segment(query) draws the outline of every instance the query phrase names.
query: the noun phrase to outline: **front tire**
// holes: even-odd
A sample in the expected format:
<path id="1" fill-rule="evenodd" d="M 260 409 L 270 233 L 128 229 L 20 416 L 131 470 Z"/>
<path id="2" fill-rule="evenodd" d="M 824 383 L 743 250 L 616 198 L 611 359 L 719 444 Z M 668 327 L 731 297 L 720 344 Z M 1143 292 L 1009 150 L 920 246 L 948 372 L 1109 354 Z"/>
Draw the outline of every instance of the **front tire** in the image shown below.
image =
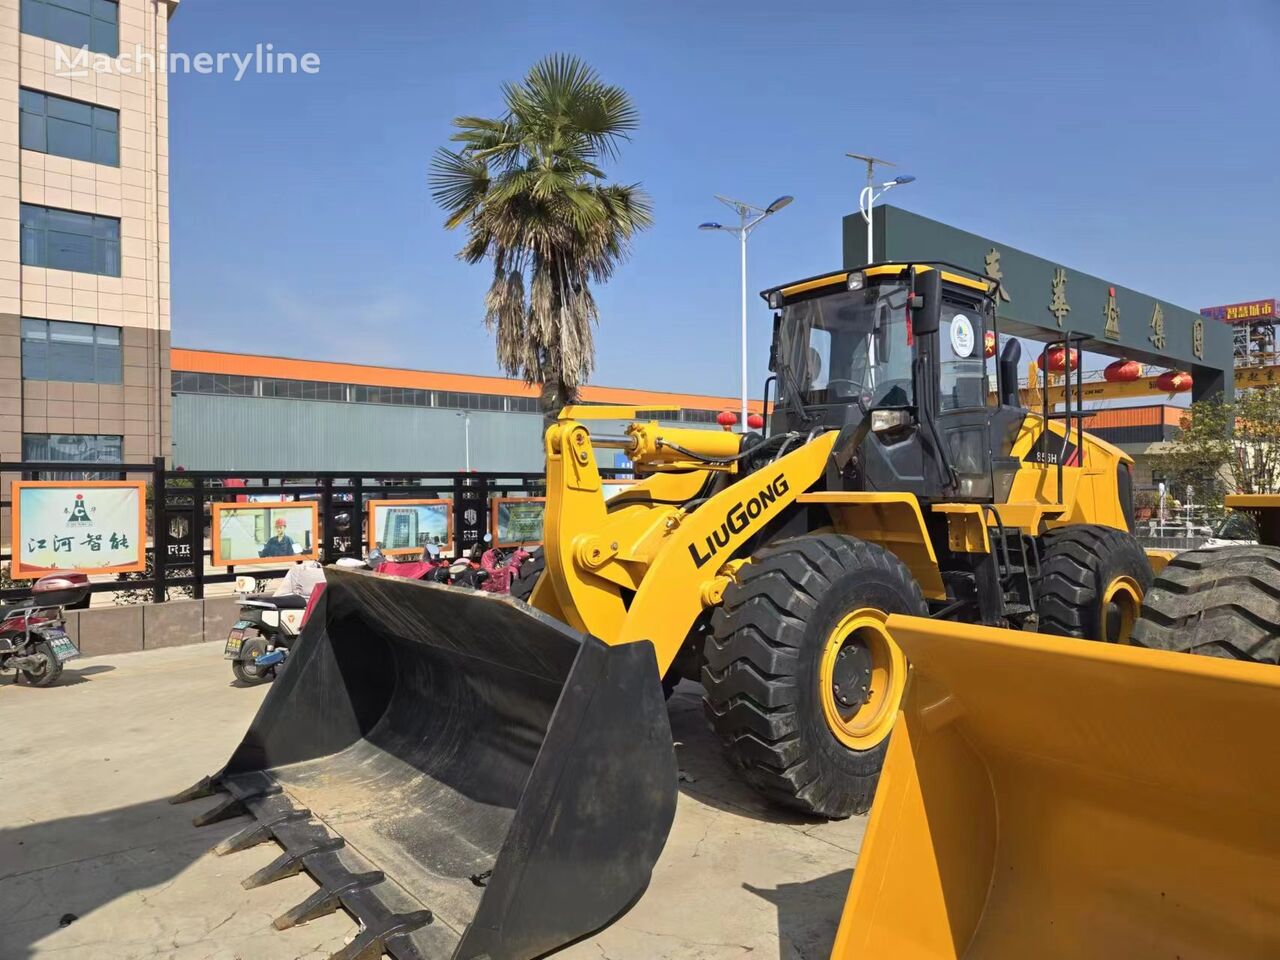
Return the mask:
<path id="1" fill-rule="evenodd" d="M 1153 577 L 1149 561 L 1135 537 L 1126 531 L 1098 525 L 1075 525 L 1048 531 L 1041 539 L 1041 576 L 1036 591 L 1041 633 L 1059 636 L 1129 644 L 1145 596 L 1151 590 Z"/>
<path id="2" fill-rule="evenodd" d="M 1133 644 L 1145 647 L 1270 664 L 1280 664 L 1280 547 L 1248 545 L 1209 550 L 1188 551 L 1175 557 L 1161 573 L 1148 595 L 1133 635 Z"/>
<path id="3" fill-rule="evenodd" d="M 927 616 L 927 605 L 908 568 L 887 550 L 850 536 L 819 534 L 781 541 L 764 549 L 740 570 L 740 580 L 726 589 L 723 603 L 713 616 L 702 675 L 706 711 L 729 756 L 750 783 L 770 801 L 813 815 L 838 819 L 865 812 L 870 806 L 906 681 L 906 659 L 884 629 L 884 616 L 893 613 Z"/>

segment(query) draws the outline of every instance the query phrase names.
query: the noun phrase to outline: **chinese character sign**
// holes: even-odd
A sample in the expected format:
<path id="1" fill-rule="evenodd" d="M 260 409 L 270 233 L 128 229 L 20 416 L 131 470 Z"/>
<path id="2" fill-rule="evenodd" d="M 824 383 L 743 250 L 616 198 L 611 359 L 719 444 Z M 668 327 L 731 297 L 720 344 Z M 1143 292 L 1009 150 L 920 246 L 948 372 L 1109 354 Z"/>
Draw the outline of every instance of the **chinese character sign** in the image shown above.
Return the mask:
<path id="1" fill-rule="evenodd" d="M 994 246 L 985 256 L 984 260 L 986 277 L 1000 285 L 998 289 L 998 300 L 1006 303 L 1011 302 L 1011 296 L 1001 282 L 1003 278 L 1001 263 L 1001 254 Z"/>
<path id="2" fill-rule="evenodd" d="M 12 578 L 33 579 L 54 571 L 77 571 L 87 573 L 125 573 L 145 570 L 146 529 L 145 520 L 145 482 L 119 481 L 85 481 L 29 482 L 20 481 L 13 484 Z"/>
<path id="3" fill-rule="evenodd" d="M 1067 275 L 1065 269 L 1059 267 L 1054 272 L 1051 282 L 1051 297 L 1048 309 L 1051 314 L 1055 317 L 1058 327 L 1061 328 L 1065 317 L 1070 311 L 1066 293 Z"/>
<path id="4" fill-rule="evenodd" d="M 1156 350 L 1164 350 L 1166 346 L 1164 323 L 1164 316 L 1161 304 L 1156 302 L 1149 324 L 1151 332 L 1148 338 Z"/>
<path id="5" fill-rule="evenodd" d="M 545 504 L 545 498 L 505 498 L 495 500 L 493 504 L 493 525 L 495 546 L 530 545 L 541 543 L 543 539 L 543 527 Z"/>
<path id="6" fill-rule="evenodd" d="M 1204 308 L 1200 311 L 1203 316 L 1229 323 L 1264 321 L 1280 318 L 1277 308 L 1277 302 L 1275 298 Z"/>
<path id="7" fill-rule="evenodd" d="M 1118 340 L 1121 336 L 1119 325 L 1120 312 L 1117 305 L 1115 287 L 1109 287 L 1108 296 L 1104 312 L 1105 321 L 1104 334 L 1107 338 Z"/>
<path id="8" fill-rule="evenodd" d="M 419 555 L 428 544 L 439 546 L 443 550 L 448 549 L 451 542 L 452 510 L 451 501 L 442 499 L 422 500 L 377 500 L 368 502 L 369 529 L 376 546 L 387 556 Z"/>
<path id="9" fill-rule="evenodd" d="M 316 503 L 275 501 L 262 503 L 214 503 L 212 512 L 213 564 L 219 566 L 276 563 L 319 559 L 318 507 Z"/>

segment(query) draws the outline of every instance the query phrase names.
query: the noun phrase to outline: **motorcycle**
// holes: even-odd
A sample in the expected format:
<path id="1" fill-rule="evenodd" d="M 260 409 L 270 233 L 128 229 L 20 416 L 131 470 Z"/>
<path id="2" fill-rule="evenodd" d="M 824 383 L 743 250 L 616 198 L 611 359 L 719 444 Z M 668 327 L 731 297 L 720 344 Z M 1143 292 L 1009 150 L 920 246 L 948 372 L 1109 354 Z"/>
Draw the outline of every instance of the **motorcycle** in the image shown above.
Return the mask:
<path id="1" fill-rule="evenodd" d="M 483 553 L 480 560 L 481 569 L 489 575 L 479 586 L 480 589 L 489 592 L 509 594 L 523 564 L 532 554 L 521 547 L 516 549 L 504 548 L 490 548 Z"/>
<path id="2" fill-rule="evenodd" d="M 24 679 L 32 687 L 46 687 L 52 685 L 62 673 L 65 663 L 80 656 L 80 651 L 68 635 L 63 607 L 81 602 L 91 592 L 87 575 L 75 573 L 58 573 L 45 576 L 33 585 L 31 595 L 9 604 L 0 605 L 0 672 L 11 670 L 16 672 L 16 682 Z"/>
<path id="3" fill-rule="evenodd" d="M 240 616 L 231 628 L 224 647 L 224 659 L 231 661 L 233 676 L 243 685 L 256 685 L 272 681 L 286 660 L 288 649 L 297 638 L 305 624 L 313 593 L 325 583 L 322 568 L 315 562 L 299 563 L 290 570 L 275 594 L 256 593 L 255 577 L 244 575 L 236 577 L 236 590 L 240 597 Z"/>

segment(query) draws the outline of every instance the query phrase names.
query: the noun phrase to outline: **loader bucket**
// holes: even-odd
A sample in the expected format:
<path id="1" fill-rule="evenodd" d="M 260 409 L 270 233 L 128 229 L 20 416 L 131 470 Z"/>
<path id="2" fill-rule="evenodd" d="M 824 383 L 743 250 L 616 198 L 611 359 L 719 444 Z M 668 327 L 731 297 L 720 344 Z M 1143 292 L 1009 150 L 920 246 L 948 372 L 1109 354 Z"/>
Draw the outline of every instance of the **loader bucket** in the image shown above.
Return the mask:
<path id="1" fill-rule="evenodd" d="M 1280 716 L 1280 669 L 1261 665 L 893 615 L 887 626 L 912 663 L 913 676 L 893 735 L 832 956 L 834 960 L 980 960 L 1108 958 L 1143 960 L 1280 957 L 1280 763 L 1276 762 L 1276 718 Z"/>
<path id="2" fill-rule="evenodd" d="M 653 647 L 645 642 L 609 647 L 506 597 L 367 573 L 328 570 L 324 594 L 243 740 L 223 770 L 175 798 L 175 802 L 225 791 L 223 804 L 197 818 L 197 825 L 247 813 L 255 820 L 216 848 L 226 854 L 272 839 L 285 848 L 276 861 L 243 882 L 251 887 L 306 870 L 321 888 L 275 922 L 280 929 L 343 907 L 361 923 L 357 939 L 334 957 L 463 958 L 534 958 L 609 924 L 643 893 L 674 818 L 677 767 Z"/>

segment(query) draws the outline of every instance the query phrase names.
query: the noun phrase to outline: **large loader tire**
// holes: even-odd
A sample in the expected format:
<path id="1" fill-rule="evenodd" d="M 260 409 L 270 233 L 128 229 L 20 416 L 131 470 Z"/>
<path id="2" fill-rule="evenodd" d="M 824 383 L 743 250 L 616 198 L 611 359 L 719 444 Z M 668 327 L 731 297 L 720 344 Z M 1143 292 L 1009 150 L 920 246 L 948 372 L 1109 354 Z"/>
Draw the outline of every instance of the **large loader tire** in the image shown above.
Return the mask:
<path id="1" fill-rule="evenodd" d="M 886 549 L 851 537 L 820 533 L 783 541 L 766 547 L 741 569 L 739 582 L 730 586 L 712 620 L 712 633 L 705 644 L 704 702 L 709 719 L 745 778 L 770 801 L 816 815 L 839 819 L 867 811 L 871 803 L 906 680 L 907 663 L 882 626 L 885 613 L 927 615 L 927 605 L 909 570 Z"/>
<path id="2" fill-rule="evenodd" d="M 1147 596 L 1132 638 L 1138 646 L 1271 664 L 1280 664 L 1280 547 L 1249 545 L 1187 552 L 1176 556 L 1164 569 Z"/>
<path id="3" fill-rule="evenodd" d="M 1149 561 L 1135 537 L 1128 532 L 1105 526 L 1077 525 L 1048 531 L 1041 539 L 1041 575 L 1036 592 L 1039 617 L 1039 632 L 1059 636 L 1123 643 L 1129 643 L 1145 596 L 1151 589 L 1153 577 Z"/>

